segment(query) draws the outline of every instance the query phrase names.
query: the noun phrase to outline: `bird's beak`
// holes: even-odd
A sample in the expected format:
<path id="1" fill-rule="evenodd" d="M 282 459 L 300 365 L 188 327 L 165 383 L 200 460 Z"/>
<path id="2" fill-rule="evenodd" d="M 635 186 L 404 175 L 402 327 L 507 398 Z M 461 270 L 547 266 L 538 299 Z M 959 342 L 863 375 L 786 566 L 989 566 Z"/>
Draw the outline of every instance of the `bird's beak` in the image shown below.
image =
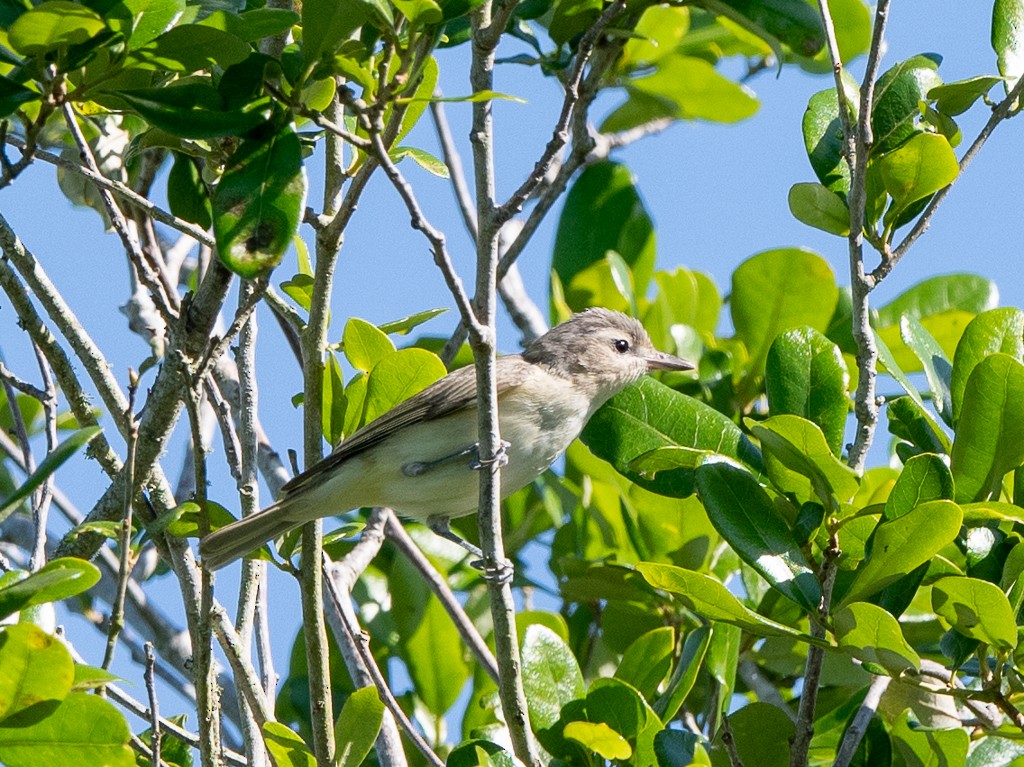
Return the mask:
<path id="1" fill-rule="evenodd" d="M 695 365 L 688 361 L 678 357 L 655 350 L 645 355 L 646 362 L 649 370 L 685 371 L 694 369 Z"/>

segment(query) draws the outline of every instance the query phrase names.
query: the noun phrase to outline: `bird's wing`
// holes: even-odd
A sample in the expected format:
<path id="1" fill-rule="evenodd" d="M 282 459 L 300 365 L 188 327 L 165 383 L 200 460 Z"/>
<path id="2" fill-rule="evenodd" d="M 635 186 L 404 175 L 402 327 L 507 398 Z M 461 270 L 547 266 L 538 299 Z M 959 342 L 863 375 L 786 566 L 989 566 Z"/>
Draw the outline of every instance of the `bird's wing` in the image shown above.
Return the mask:
<path id="1" fill-rule="evenodd" d="M 476 404 L 476 378 L 474 366 L 470 365 L 454 371 L 393 408 L 355 432 L 324 459 L 295 477 L 282 487 L 282 491 L 288 493 L 294 492 L 346 460 L 378 444 L 409 425 L 441 418 Z M 498 358 L 496 368 L 498 395 L 520 385 L 529 374 L 532 366 L 517 355 Z"/>

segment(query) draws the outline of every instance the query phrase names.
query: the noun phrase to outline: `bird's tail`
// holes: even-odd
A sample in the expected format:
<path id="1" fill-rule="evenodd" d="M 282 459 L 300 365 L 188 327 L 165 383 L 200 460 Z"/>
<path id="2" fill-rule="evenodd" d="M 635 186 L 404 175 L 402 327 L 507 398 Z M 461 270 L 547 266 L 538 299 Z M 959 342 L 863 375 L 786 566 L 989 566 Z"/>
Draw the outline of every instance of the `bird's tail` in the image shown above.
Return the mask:
<path id="1" fill-rule="evenodd" d="M 295 499 L 284 498 L 257 513 L 243 518 L 219 529 L 204 537 L 199 544 L 203 564 L 210 570 L 216 570 L 253 551 L 265 543 L 286 533 L 307 520 L 294 513 Z"/>

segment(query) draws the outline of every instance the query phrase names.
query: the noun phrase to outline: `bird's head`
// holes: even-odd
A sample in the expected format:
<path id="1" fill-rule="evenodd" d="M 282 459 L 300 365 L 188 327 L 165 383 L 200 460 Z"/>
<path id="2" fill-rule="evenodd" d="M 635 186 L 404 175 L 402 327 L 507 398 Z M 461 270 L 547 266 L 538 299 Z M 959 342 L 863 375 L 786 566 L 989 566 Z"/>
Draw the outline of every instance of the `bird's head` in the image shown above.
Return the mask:
<path id="1" fill-rule="evenodd" d="M 523 353 L 524 360 L 545 366 L 555 374 L 571 378 L 580 385 L 589 388 L 598 405 L 653 370 L 689 370 L 695 368 L 692 363 L 655 349 L 645 329 L 637 320 L 622 313 L 602 308 L 592 308 L 574 315 L 532 342 Z"/>

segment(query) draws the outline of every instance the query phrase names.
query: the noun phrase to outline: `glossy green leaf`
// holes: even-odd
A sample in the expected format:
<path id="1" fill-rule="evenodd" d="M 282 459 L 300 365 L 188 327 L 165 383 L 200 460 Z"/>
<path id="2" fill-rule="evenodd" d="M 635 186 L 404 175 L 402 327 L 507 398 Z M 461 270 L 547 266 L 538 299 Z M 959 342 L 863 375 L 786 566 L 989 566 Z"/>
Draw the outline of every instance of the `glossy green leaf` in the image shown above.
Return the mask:
<path id="1" fill-rule="evenodd" d="M 85 560 L 65 557 L 52 560 L 37 571 L 20 580 L 0 588 L 0 619 L 27 607 L 58 601 L 80 594 L 92 587 L 100 579 L 100 573 L 96 566 Z"/>
<path id="2" fill-rule="evenodd" d="M 624 654 L 615 672 L 615 677 L 622 680 L 635 688 L 648 700 L 652 700 L 661 684 L 665 679 L 671 669 L 675 645 L 675 631 L 670 627 L 660 627 L 642 635 L 633 642 Z"/>
<path id="3" fill-rule="evenodd" d="M 243 134 L 265 123 L 270 118 L 271 106 L 269 98 L 262 98 L 238 108 L 225 109 L 220 93 L 211 85 L 201 82 L 186 81 L 165 87 L 118 91 L 116 95 L 153 125 L 169 133 L 186 138 L 202 139 Z M 241 146 L 233 158 L 237 156 Z"/>
<path id="4" fill-rule="evenodd" d="M 81 767 L 85 765 L 103 765 L 107 767 L 136 767 L 135 754 L 128 744 L 131 735 L 128 725 L 121 713 L 109 702 L 92 694 L 72 692 L 48 716 L 29 715 L 28 711 L 5 720 L 0 725 L 0 761 L 7 767 Z"/>
<path id="5" fill-rule="evenodd" d="M 477 738 L 471 738 L 458 745 L 448 756 L 445 762 L 446 767 L 514 767 L 518 764 L 511 754 L 495 743 Z"/>
<path id="6" fill-rule="evenodd" d="M 701 736 L 689 731 L 665 729 L 657 733 L 654 740 L 654 747 L 657 760 L 657 767 L 676 767 L 680 765 L 688 765 L 694 762 Z"/>
<path id="7" fill-rule="evenodd" d="M 347 400 L 344 393 L 345 385 L 342 371 L 337 355 L 332 352 L 326 355 L 323 371 L 323 379 L 321 395 L 322 413 L 322 434 L 329 444 L 336 445 L 341 441 L 345 434 L 344 427 L 347 417 Z"/>
<path id="8" fill-rule="evenodd" d="M 557 0 L 554 4 L 554 11 L 548 26 L 548 32 L 552 40 L 559 46 L 566 44 L 585 32 L 597 19 L 600 14 L 601 4 L 596 0 Z"/>
<path id="9" fill-rule="evenodd" d="M 899 295 L 887 304 L 878 309 L 877 327 L 885 327 L 899 324 L 901 317 L 908 316 L 919 320 L 954 309 L 976 314 L 995 308 L 998 304 L 999 294 L 995 283 L 979 275 L 961 273 L 932 277 L 916 284 Z"/>
<path id="10" fill-rule="evenodd" d="M 335 725 L 335 752 L 334 767 L 358 767 L 373 747 L 382 723 L 385 707 L 375 687 L 369 686 L 352 692 L 346 701 Z"/>
<path id="11" fill-rule="evenodd" d="M 820 585 L 786 523 L 779 517 L 771 498 L 752 475 L 745 471 L 726 464 L 708 464 L 695 470 L 698 493 L 715 528 L 730 544 L 737 554 L 783 594 L 809 611 L 817 610 L 821 599 Z"/>
<path id="12" fill-rule="evenodd" d="M 0 119 L 6 118 L 23 104 L 39 99 L 41 94 L 7 77 L 0 76 Z"/>
<path id="13" fill-rule="evenodd" d="M 791 187 L 788 197 L 789 210 L 796 219 L 807 225 L 835 235 L 846 237 L 849 233 L 849 210 L 844 200 L 833 191 L 819 183 L 798 183 Z"/>
<path id="14" fill-rule="evenodd" d="M 654 73 L 630 81 L 627 86 L 629 92 L 644 94 L 671 106 L 671 116 L 688 120 L 704 120 L 721 123 L 734 123 L 752 116 L 760 106 L 755 96 L 747 87 L 736 83 L 720 74 L 710 62 L 692 56 L 672 55 L 659 60 Z"/>
<path id="15" fill-rule="evenodd" d="M 970 737 L 966 729 L 952 729 L 938 730 L 909 724 L 912 713 L 908 708 L 890 727 L 894 750 L 901 756 L 905 765 L 968 765 L 968 751 L 970 744 Z M 985 738 L 979 744 L 983 748 L 975 750 L 980 753 L 990 740 L 994 742 L 995 738 Z M 973 767 L 992 764 L 984 759 Z"/>
<path id="16" fill-rule="evenodd" d="M 787 767 L 790 763 L 790 740 L 795 736 L 795 727 L 791 718 L 778 706 L 760 701 L 756 701 L 741 708 L 728 716 L 729 726 L 741 764 L 759 765 L 759 767 Z M 723 746 L 716 744 L 715 750 L 724 750 Z"/>
<path id="17" fill-rule="evenodd" d="M 1017 524 L 1024 524 L 1024 508 L 1014 504 L 997 501 L 987 501 L 983 502 L 961 504 L 964 514 L 964 522 L 967 526 L 982 525 L 992 522 L 1001 522 L 1008 521 Z"/>
<path id="18" fill-rule="evenodd" d="M 347 38 L 369 18 L 367 4 L 352 0 L 307 0 L 301 5 L 303 55 L 308 66 L 313 65 L 324 53 L 331 54 L 338 50 Z"/>
<path id="19" fill-rule="evenodd" d="M 442 178 L 446 179 L 450 177 L 450 172 L 445 162 L 424 150 L 413 147 L 402 146 L 392 150 L 391 156 L 394 161 L 398 162 L 407 157 L 411 159 L 419 166 L 433 175 Z"/>
<path id="20" fill-rule="evenodd" d="M 953 477 L 944 459 L 939 455 L 932 453 L 922 453 L 911 458 L 906 462 L 885 504 L 884 519 L 891 520 L 905 515 L 922 503 L 938 500 L 953 500 L 954 494 Z"/>
<path id="21" fill-rule="evenodd" d="M 226 32 L 243 41 L 254 42 L 264 38 L 284 33 L 300 21 L 299 15 L 292 11 L 279 8 L 260 7 L 239 14 L 223 10 L 215 11 L 198 22 L 199 25 L 211 27 Z"/>
<path id="22" fill-rule="evenodd" d="M 825 642 L 800 633 L 796 630 L 763 617 L 746 607 L 719 581 L 713 577 L 674 566 L 641 561 L 636 568 L 652 586 L 676 594 L 688 608 L 708 619 L 736 626 L 757 636 L 775 636 L 797 638 L 808 643 L 826 646 Z"/>
<path id="23" fill-rule="evenodd" d="M 965 112 L 969 109 L 980 99 L 986 96 L 993 86 L 1003 79 L 995 76 L 977 76 L 972 78 L 944 84 L 933 88 L 927 94 L 929 99 L 936 101 L 936 108 L 945 115 L 956 116 Z"/>
<path id="24" fill-rule="evenodd" d="M 594 414 L 581 434 L 581 440 L 596 455 L 612 464 L 616 470 L 643 487 L 656 493 L 677 497 L 687 497 L 694 492 L 694 471 L 687 468 L 661 472 L 652 480 L 630 467 L 634 459 L 657 448 L 678 446 L 719 453 L 760 471 L 761 455 L 735 424 L 719 412 L 650 378 L 646 377 L 614 397 Z"/>
<path id="25" fill-rule="evenodd" d="M 396 8 L 414 25 L 424 25 L 435 24 L 441 21 L 443 16 L 441 8 L 435 0 L 392 0 Z"/>
<path id="26" fill-rule="evenodd" d="M 935 409 L 947 425 L 952 425 L 951 376 L 953 367 L 945 353 L 934 338 L 917 319 L 905 315 L 900 322 L 900 332 L 902 340 L 914 353 L 920 361 L 930 388 Z"/>
<path id="27" fill-rule="evenodd" d="M 791 477 L 784 476 L 787 472 L 778 470 L 783 467 L 790 472 L 794 472 L 808 481 L 821 504 L 828 509 L 838 508 L 838 504 L 850 502 L 860 485 L 857 474 L 833 454 L 819 427 L 812 422 L 795 415 L 776 415 L 761 422 L 747 421 L 748 428 L 760 440 L 768 474 L 774 480 L 784 480 L 779 489 L 798 491 L 790 485 Z"/>
<path id="28" fill-rule="evenodd" d="M 812 95 L 803 117 L 802 128 L 805 147 L 812 168 L 819 181 L 829 190 L 845 195 L 850 188 L 850 169 L 844 157 L 845 141 L 838 103 L 838 97 L 833 87 Z M 844 71 L 843 83 L 848 104 L 855 110 L 859 102 L 859 90 L 855 81 Z"/>
<path id="29" fill-rule="evenodd" d="M 834 25 L 841 61 L 848 65 L 843 70 L 843 75 L 847 76 L 849 63 L 858 56 L 868 51 L 870 45 L 872 29 L 872 13 L 862 0 L 829 0 L 828 7 Z M 798 60 L 797 63 L 805 70 L 823 74 L 832 72 L 831 58 L 826 47 L 811 60 Z"/>
<path id="30" fill-rule="evenodd" d="M 422 349 L 408 348 L 396 351 L 382 358 L 374 367 L 368 379 L 365 410 L 365 419 L 368 423 L 383 414 L 399 403 L 417 393 L 444 376 L 447 371 L 437 355 Z"/>
<path id="31" fill-rule="evenodd" d="M 106 29 L 104 21 L 96 12 L 85 6 L 66 0 L 47 0 L 19 16 L 9 28 L 7 39 L 13 49 L 19 53 L 28 56 L 44 54 L 59 48 L 83 43 Z"/>
<path id="32" fill-rule="evenodd" d="M 839 609 L 832 618 L 839 646 L 861 661 L 881 667 L 893 676 L 898 677 L 905 671 L 912 670 L 917 671 L 920 667 L 920 658 L 904 637 L 898 621 L 887 611 L 870 603 L 856 602 Z"/>
<path id="33" fill-rule="evenodd" d="M 692 631 L 687 635 L 674 670 L 663 695 L 654 702 L 653 709 L 665 724 L 673 720 L 697 681 L 711 638 L 712 629 L 710 625 L 703 625 Z"/>
<path id="34" fill-rule="evenodd" d="M 623 69 L 641 68 L 671 54 L 684 37 L 690 26 L 690 13 L 688 8 L 665 6 L 651 6 L 645 9 L 635 29 L 636 35 L 625 44 L 621 58 L 617 65 Z"/>
<path id="35" fill-rule="evenodd" d="M 98 426 L 89 426 L 77 431 L 55 447 L 43 460 L 39 465 L 14 492 L 0 501 L 0 520 L 4 519 L 9 511 L 17 507 L 50 477 L 55 471 L 99 434 L 103 429 Z"/>
<path id="36" fill-rule="evenodd" d="M 754 23 L 758 29 L 776 38 L 799 55 L 807 57 L 815 56 L 825 45 L 825 35 L 819 14 L 805 2 L 801 0 L 723 0 L 723 5 L 733 8 Z"/>
<path id="37" fill-rule="evenodd" d="M 785 248 L 763 252 L 745 261 L 733 273 L 730 309 L 737 336 L 745 343 L 750 353 L 752 370 L 757 373 L 762 370 L 768 349 L 778 334 L 795 327 L 806 326 L 824 332 L 830 321 L 839 295 L 830 265 L 820 256 L 805 249 Z"/>
<path id="38" fill-rule="evenodd" d="M 0 728 L 3 720 L 31 706 L 48 701 L 54 702 L 63 700 L 71 692 L 74 675 L 74 664 L 68 651 L 58 639 L 47 634 L 31 623 L 18 623 L 0 630 L 0 668 L 4 669 L 0 677 Z"/>
<path id="39" fill-rule="evenodd" d="M 950 383 L 954 426 L 958 423 L 964 403 L 964 395 L 968 381 L 976 366 L 989 355 L 999 352 L 1024 361 L 1024 311 L 1009 307 L 989 310 L 978 315 L 967 327 L 955 352 Z"/>
<path id="40" fill-rule="evenodd" d="M 963 517 L 960 507 L 951 501 L 939 500 L 924 503 L 896 519 L 881 521 L 875 529 L 868 543 L 867 557 L 857 569 L 854 581 L 840 603 L 846 605 L 866 599 L 928 561 L 958 535 Z"/>
<path id="41" fill-rule="evenodd" d="M 400 319 L 384 323 L 378 326 L 381 331 L 388 334 L 393 334 L 406 335 L 420 325 L 449 310 L 445 308 L 437 308 L 416 313 Z"/>
<path id="42" fill-rule="evenodd" d="M 304 274 L 296 274 L 290 279 L 281 283 L 281 288 L 283 292 L 294 300 L 297 304 L 308 312 L 311 306 L 313 295 L 314 280 L 312 276 Z"/>
<path id="43" fill-rule="evenodd" d="M 199 72 L 216 67 L 224 69 L 245 60 L 253 50 L 249 44 L 229 33 L 212 27 L 196 24 L 187 24 L 172 28 L 145 45 L 133 51 L 129 57 L 129 66 L 144 69 L 164 70 L 179 73 Z"/>
<path id="44" fill-rule="evenodd" d="M 585 689 L 583 677 L 577 662 L 570 648 L 553 632 L 545 626 L 534 624 L 526 628 L 521 650 L 522 660 L 523 685 L 529 705 L 530 722 L 535 731 L 545 730 L 554 726 L 559 722 L 563 707 L 584 697 Z"/>
<path id="45" fill-rule="evenodd" d="M 167 196 L 171 213 L 179 218 L 196 224 L 205 230 L 212 225 L 212 209 L 209 192 L 192 157 L 179 153 L 174 153 L 174 160 L 167 181 Z"/>
<path id="46" fill-rule="evenodd" d="M 1006 87 L 1007 91 L 1013 88 L 1024 72 L 1024 3 L 1020 0 L 995 0 L 993 8 L 991 35 L 992 46 L 997 55 L 997 62 L 1000 73 L 1006 78 Z"/>
<path id="47" fill-rule="evenodd" d="M 942 82 L 937 72 L 939 60 L 934 54 L 922 54 L 899 62 L 881 76 L 875 88 L 875 99 L 871 117 L 874 139 L 872 156 L 885 154 L 899 146 L 916 133 L 922 130 L 917 124 L 921 113 L 920 103 L 926 100 L 928 92 Z"/>
<path id="48" fill-rule="evenodd" d="M 765 388 L 771 415 L 790 414 L 800 416 L 816 424 L 821 430 L 832 452 L 838 457 L 841 453 L 849 405 L 849 375 L 846 364 L 838 347 L 822 334 L 810 327 L 789 329 L 777 336 L 770 346 L 766 359 Z"/>
<path id="49" fill-rule="evenodd" d="M 653 224 L 645 209 L 629 169 L 619 163 L 603 162 L 588 167 L 576 180 L 568 193 L 558 226 L 552 262 L 552 267 L 563 285 L 569 285 L 575 275 L 595 263 L 603 260 L 609 250 L 617 252 L 630 267 L 638 296 L 645 293 L 653 271 L 655 253 Z M 571 306 L 575 310 L 582 310 L 585 306 Z"/>
<path id="50" fill-rule="evenodd" d="M 74 668 L 74 678 L 71 689 L 75 691 L 86 691 L 100 688 L 110 684 L 125 681 L 121 678 L 101 668 L 75 663 Z"/>
<path id="51" fill-rule="evenodd" d="M 951 468 L 956 484 L 957 501 L 967 502 L 999 497 L 1002 479 L 1006 473 L 1024 464 L 1024 364 L 1006 354 L 992 354 L 975 366 L 964 392 L 963 404 L 951 455 Z"/>
<path id="52" fill-rule="evenodd" d="M 567 724 L 563 732 L 564 736 L 579 743 L 591 751 L 595 752 L 604 759 L 629 759 L 633 754 L 632 748 L 626 740 L 614 730 L 606 724 L 581 721 L 575 721 Z"/>
<path id="53" fill-rule="evenodd" d="M 925 198 L 954 181 L 959 173 L 959 165 L 955 154 L 947 139 L 941 135 L 929 133 L 919 133 L 878 160 L 878 165 L 885 188 L 893 199 L 896 210 L 904 210 L 914 203 Z"/>
<path id="54" fill-rule="evenodd" d="M 317 767 L 315 758 L 302 738 L 285 725 L 275 721 L 268 721 L 263 724 L 263 735 L 267 750 L 277 765 L 287 765 L 287 767 Z"/>
<path id="55" fill-rule="evenodd" d="M 1004 593 L 994 584 L 975 578 L 950 576 L 941 578 L 932 584 L 932 606 L 936 613 L 943 618 L 962 635 L 991 645 L 1000 650 L 1012 650 L 1017 644 L 1017 631 L 1014 613 Z"/>
<path id="56" fill-rule="evenodd" d="M 354 375 L 345 388 L 345 395 L 346 405 L 344 431 L 345 435 L 350 435 L 366 423 L 365 414 L 366 395 L 369 377 L 367 374 L 361 372 Z"/>
<path id="57" fill-rule="evenodd" d="M 367 321 L 354 317 L 347 320 L 343 333 L 342 341 L 346 358 L 353 367 L 364 372 L 370 372 L 379 361 L 396 351 L 395 346 L 383 331 Z"/>
<path id="58" fill-rule="evenodd" d="M 876 331 L 875 336 L 879 362 L 882 367 L 900 386 L 907 394 L 917 410 L 917 414 L 933 433 L 929 443 L 936 442 L 941 448 L 941 452 L 949 452 L 951 445 L 948 437 L 925 404 L 923 399 L 917 389 L 910 381 L 897 364 L 890 350 Z M 940 450 L 933 450 L 933 452 L 940 452 Z"/>
<path id="59" fill-rule="evenodd" d="M 214 231 L 219 256 L 227 267 L 243 277 L 252 278 L 264 274 L 278 264 L 299 226 L 305 201 L 306 181 L 302 163 L 302 147 L 292 127 L 284 127 L 267 136 L 243 140 L 227 164 L 213 197 Z"/>

